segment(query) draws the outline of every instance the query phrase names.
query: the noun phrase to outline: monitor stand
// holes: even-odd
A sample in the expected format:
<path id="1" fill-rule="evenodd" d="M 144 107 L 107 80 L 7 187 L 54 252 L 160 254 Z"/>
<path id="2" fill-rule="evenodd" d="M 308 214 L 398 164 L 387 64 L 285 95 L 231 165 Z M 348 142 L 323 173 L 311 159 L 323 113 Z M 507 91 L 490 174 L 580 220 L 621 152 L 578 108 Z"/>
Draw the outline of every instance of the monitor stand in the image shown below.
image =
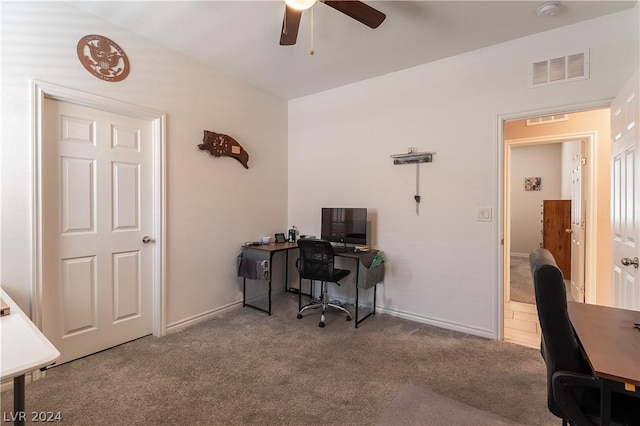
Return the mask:
<path id="1" fill-rule="evenodd" d="M 342 243 L 345 245 L 339 246 L 337 245 L 333 247 L 335 253 L 343 253 L 349 251 L 346 243 Z"/>

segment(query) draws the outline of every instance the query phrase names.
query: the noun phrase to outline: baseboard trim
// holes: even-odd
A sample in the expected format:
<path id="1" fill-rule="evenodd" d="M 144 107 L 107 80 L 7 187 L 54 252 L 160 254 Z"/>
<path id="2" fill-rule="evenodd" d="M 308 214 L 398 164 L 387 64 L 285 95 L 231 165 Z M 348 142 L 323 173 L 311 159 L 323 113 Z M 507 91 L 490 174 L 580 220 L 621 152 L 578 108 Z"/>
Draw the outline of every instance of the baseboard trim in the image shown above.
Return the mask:
<path id="1" fill-rule="evenodd" d="M 404 319 L 437 327 L 468 334 L 493 340 L 498 340 L 497 332 L 490 330 L 479 328 L 466 326 L 455 323 L 433 318 L 395 310 L 376 305 L 376 313 L 385 314 Z M 167 325 L 167 333 L 171 333 L 180 331 L 189 326 L 208 320 L 222 314 L 242 307 L 242 300 L 217 308 L 202 313 Z M 344 303 L 354 303 L 355 299 L 351 300 L 340 300 Z M 273 293 L 279 293 L 278 291 Z"/>
<path id="2" fill-rule="evenodd" d="M 14 388 L 14 380 L 12 377 L 11 379 L 7 379 L 2 381 L 0 384 L 0 392 L 4 392 L 8 390 L 10 390 Z M 36 372 L 27 372 L 29 373 L 25 373 L 25 386 L 30 383 L 37 379 L 34 377 L 35 373 Z M 44 377 L 44 373 L 40 373 L 43 375 L 40 377 Z"/>
<path id="3" fill-rule="evenodd" d="M 527 253 L 520 253 L 512 252 L 511 255 L 512 257 L 523 258 L 529 258 L 529 254 Z"/>
<path id="4" fill-rule="evenodd" d="M 171 333 L 180 331 L 192 325 L 202 322 L 238 308 L 242 307 L 242 300 L 219 307 L 215 309 L 210 310 L 167 325 L 166 329 L 167 333 Z"/>
<path id="5" fill-rule="evenodd" d="M 468 334 L 493 340 L 498 340 L 497 334 L 495 331 L 472 327 L 462 325 L 437 319 L 394 310 L 377 306 L 376 307 L 376 313 L 382 313 L 420 323 L 431 325 L 438 327 Z"/>

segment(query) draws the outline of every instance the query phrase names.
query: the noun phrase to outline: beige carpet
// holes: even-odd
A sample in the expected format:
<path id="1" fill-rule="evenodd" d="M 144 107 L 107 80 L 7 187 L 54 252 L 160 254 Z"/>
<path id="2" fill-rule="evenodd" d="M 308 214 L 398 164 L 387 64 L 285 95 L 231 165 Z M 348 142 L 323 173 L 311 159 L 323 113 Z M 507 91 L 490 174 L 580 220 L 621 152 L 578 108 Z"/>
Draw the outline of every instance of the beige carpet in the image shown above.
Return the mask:
<path id="1" fill-rule="evenodd" d="M 531 304 L 535 304 L 535 296 L 532 276 L 528 257 L 516 256 L 511 255 L 510 274 L 510 300 L 512 301 Z M 566 289 L 567 299 L 569 301 L 574 301 L 571 292 L 571 284 L 570 280 L 564 280 Z"/>
<path id="2" fill-rule="evenodd" d="M 382 414 L 376 424 L 380 426 L 399 425 L 409 426 L 414 425 L 426 426 L 459 425 L 491 426 L 514 425 L 520 425 L 520 423 L 505 419 L 497 415 L 490 413 L 441 395 L 424 388 L 413 385 L 404 385 L 391 403 Z"/>
<path id="3" fill-rule="evenodd" d="M 512 301 L 531 304 L 535 304 L 533 281 L 528 257 L 512 256 L 511 255 L 510 272 L 510 300 Z"/>
<path id="4" fill-rule="evenodd" d="M 558 421 L 546 408 L 546 371 L 539 350 L 481 338 L 380 314 L 366 321 L 357 329 L 340 314 L 329 311 L 325 328 L 318 328 L 319 311 L 312 311 L 297 320 L 297 294 L 274 294 L 273 316 L 247 308 L 239 308 L 161 338 L 150 336 L 50 369 L 44 379 L 26 385 L 27 412 L 60 412 L 63 425 L 286 425 L 369 425 L 404 414 L 403 421 L 415 424 L 433 424 L 434 419 L 441 419 L 441 425 L 474 425 L 479 411 L 484 419 L 494 416 L 529 425 L 558 425 Z M 2 392 L 2 412 L 11 412 L 12 400 L 10 392 Z M 459 414 L 467 415 L 474 421 L 460 420 Z"/>

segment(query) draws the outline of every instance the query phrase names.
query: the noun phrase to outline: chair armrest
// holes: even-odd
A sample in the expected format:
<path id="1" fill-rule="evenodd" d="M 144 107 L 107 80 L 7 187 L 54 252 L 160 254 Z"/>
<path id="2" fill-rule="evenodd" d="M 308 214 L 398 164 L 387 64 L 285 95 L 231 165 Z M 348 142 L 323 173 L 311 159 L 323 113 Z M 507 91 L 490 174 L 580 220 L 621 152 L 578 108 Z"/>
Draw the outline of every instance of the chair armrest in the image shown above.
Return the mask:
<path id="1" fill-rule="evenodd" d="M 563 371 L 558 371 L 552 375 L 552 385 L 555 402 L 565 414 L 567 419 L 573 424 L 580 425 L 597 425 L 599 416 L 599 404 L 598 400 L 590 400 L 587 396 L 588 393 L 599 396 L 601 385 L 601 380 L 594 376 L 586 374 Z"/>

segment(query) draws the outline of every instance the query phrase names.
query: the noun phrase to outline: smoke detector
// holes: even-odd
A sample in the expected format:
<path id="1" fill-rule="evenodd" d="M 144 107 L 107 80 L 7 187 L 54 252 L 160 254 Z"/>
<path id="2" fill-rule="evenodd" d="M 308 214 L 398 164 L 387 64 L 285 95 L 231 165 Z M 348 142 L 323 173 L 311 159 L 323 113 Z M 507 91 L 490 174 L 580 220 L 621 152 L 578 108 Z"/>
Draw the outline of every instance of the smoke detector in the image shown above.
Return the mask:
<path id="1" fill-rule="evenodd" d="M 556 1 L 550 1 L 544 3 L 537 8 L 536 12 L 538 16 L 545 17 L 549 17 L 557 15 L 559 11 L 560 7 L 560 2 Z"/>

